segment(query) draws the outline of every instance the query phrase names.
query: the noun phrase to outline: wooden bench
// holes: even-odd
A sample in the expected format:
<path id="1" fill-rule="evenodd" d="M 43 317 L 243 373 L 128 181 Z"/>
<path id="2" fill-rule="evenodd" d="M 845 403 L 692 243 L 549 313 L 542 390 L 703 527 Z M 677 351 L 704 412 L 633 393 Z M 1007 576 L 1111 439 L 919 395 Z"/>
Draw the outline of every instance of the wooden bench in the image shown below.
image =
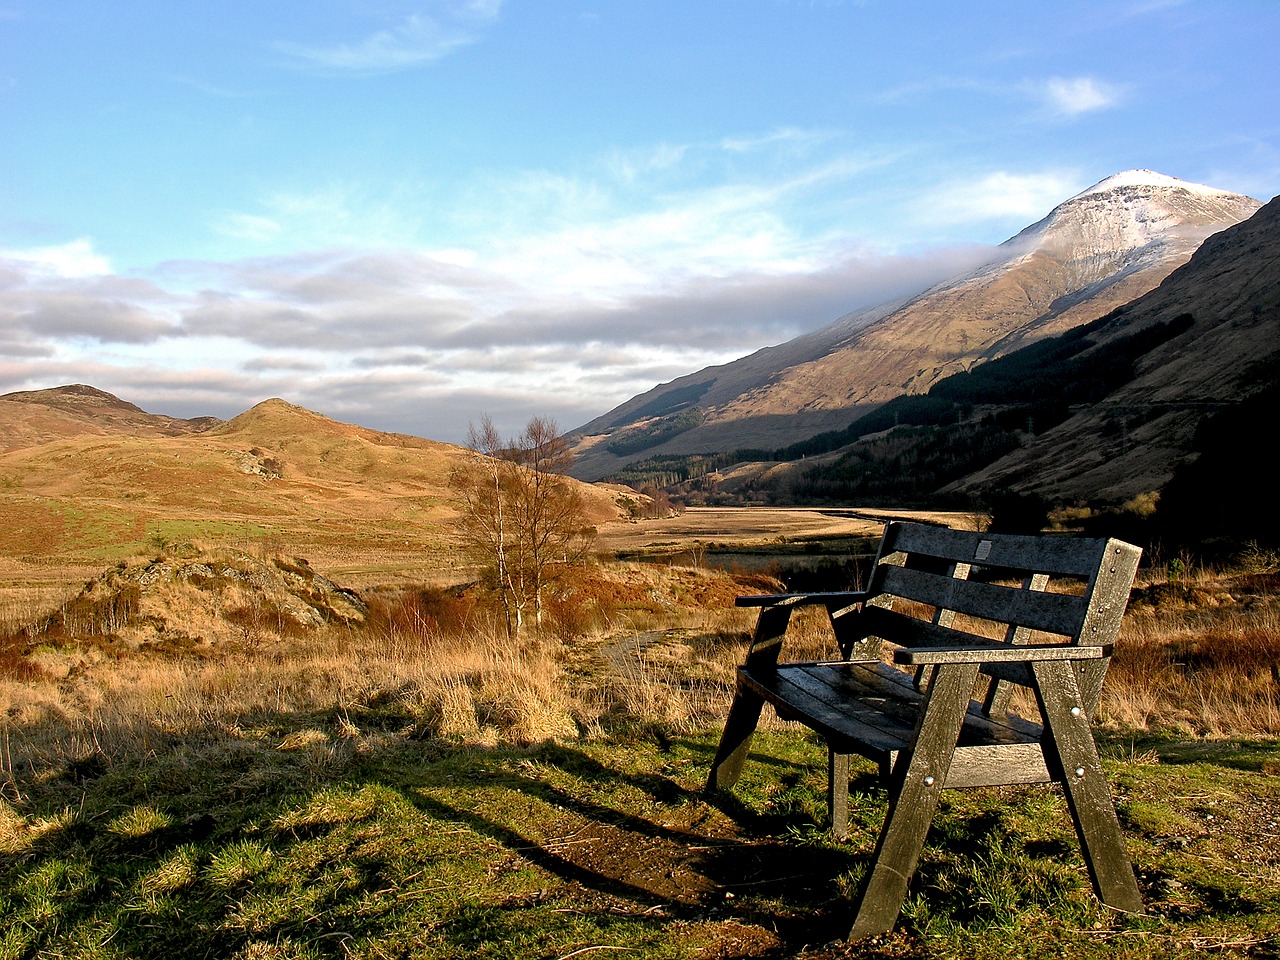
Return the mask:
<path id="1" fill-rule="evenodd" d="M 987 534 L 896 521 L 887 526 L 865 591 L 740 597 L 738 605 L 762 608 L 709 778 L 708 789 L 727 789 L 737 782 L 764 703 L 772 704 L 779 716 L 805 724 L 825 739 L 829 754 L 829 807 L 832 830 L 843 836 L 847 829 L 850 754 L 876 761 L 889 789 L 889 805 L 872 864 L 863 882 L 849 939 L 891 931 L 944 788 L 1057 782 L 1063 789 L 1096 893 L 1105 904 L 1122 911 L 1141 912 L 1142 903 L 1089 725 L 1142 551 L 1122 541 Z M 802 605 L 825 606 L 839 650 L 840 659 L 817 662 L 778 662 L 791 613 Z M 1036 724 L 1007 712 L 1011 692 L 1018 686 L 1030 689 L 1040 710 Z"/>

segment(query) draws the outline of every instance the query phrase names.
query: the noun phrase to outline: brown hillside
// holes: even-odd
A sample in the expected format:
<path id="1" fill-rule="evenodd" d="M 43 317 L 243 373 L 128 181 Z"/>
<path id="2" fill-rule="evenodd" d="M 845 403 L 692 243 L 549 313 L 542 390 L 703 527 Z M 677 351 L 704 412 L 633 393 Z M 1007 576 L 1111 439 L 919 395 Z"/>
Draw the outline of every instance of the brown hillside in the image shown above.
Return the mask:
<path id="1" fill-rule="evenodd" d="M 207 430 L 221 421 L 210 417 L 187 420 L 149 413 L 111 394 L 83 384 L 77 384 L 41 390 L 15 392 L 0 396 L 0 451 L 19 449 L 69 437 L 86 436 L 173 436 Z"/>
<path id="2" fill-rule="evenodd" d="M 259 545 L 306 557 L 320 569 L 358 585 L 385 577 L 451 580 L 462 569 L 454 532 L 455 509 L 449 473 L 472 452 L 456 446 L 344 424 L 280 400 L 270 400 L 233 419 L 203 432 L 158 436 L 144 420 L 137 436 L 91 431 L 0 453 L 0 563 L 16 564 L 10 575 L 35 577 L 33 570 L 55 564 L 92 568 L 161 543 L 195 540 L 208 544 Z M 583 485 L 584 495 L 596 520 L 618 517 L 613 491 Z M 41 423 L 51 417 L 48 406 L 29 404 L 30 422 Z"/>
<path id="3" fill-rule="evenodd" d="M 1079 411 L 1069 420 L 955 487 L 967 491 L 998 488 L 1035 492 L 1051 500 L 1120 500 L 1164 486 L 1180 463 L 1192 456 L 1194 432 L 1206 415 L 1227 411 L 1280 377 L 1280 198 L 1275 198 L 1250 219 L 1207 240 L 1186 265 L 1172 274 L 1159 288 L 1118 311 L 1112 320 L 1092 335 L 1092 354 L 1104 358 L 1110 342 L 1186 315 L 1194 319 L 1189 329 L 1148 353 L 1139 361 L 1134 379 L 1101 402 Z M 1264 441 L 1275 425 L 1258 423 L 1255 430 Z"/>
<path id="4" fill-rule="evenodd" d="M 925 291 L 910 301 L 846 316 L 823 330 L 657 387 L 574 431 L 577 476 L 590 480 L 610 475 L 632 461 L 654 456 L 781 448 L 823 431 L 841 429 L 895 396 L 924 393 L 938 381 L 1043 338 L 1089 322 L 1155 288 L 1210 235 L 1250 216 L 1261 205 L 1251 198 L 1186 183 L 1146 171 L 1131 171 L 1108 179 L 1065 203 L 1003 245 L 1000 258 L 980 270 Z M 652 444 L 627 440 L 655 435 Z"/>

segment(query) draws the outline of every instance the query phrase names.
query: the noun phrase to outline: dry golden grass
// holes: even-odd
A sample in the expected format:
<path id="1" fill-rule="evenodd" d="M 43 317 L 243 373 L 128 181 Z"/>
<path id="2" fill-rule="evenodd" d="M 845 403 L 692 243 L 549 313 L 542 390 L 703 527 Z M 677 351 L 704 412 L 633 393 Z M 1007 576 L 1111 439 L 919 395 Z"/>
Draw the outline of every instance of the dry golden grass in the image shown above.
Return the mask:
<path id="1" fill-rule="evenodd" d="M 363 612 L 324 592 L 307 565 L 216 549 L 183 558 L 169 555 L 118 565 L 70 599 L 41 586 L 10 595 L 0 629 L 0 796 L 13 800 L 38 787 L 45 772 L 71 769 L 100 757 L 142 755 L 175 738 L 220 750 L 307 750 L 308 763 L 338 764 L 381 736 L 433 737 L 479 745 L 593 737 L 637 724 L 679 733 L 704 729 L 722 722 L 755 613 L 733 608 L 734 595 L 774 588 L 768 582 L 703 570 L 645 564 L 612 564 L 577 570 L 560 582 L 544 631 L 516 645 L 506 639 L 494 608 L 478 590 L 388 587 L 365 591 Z M 1114 729 L 1209 737 L 1280 735 L 1280 586 L 1274 573 L 1232 573 L 1147 582 L 1135 590 L 1096 720 Z M 833 656 L 833 639 L 820 609 L 798 610 L 788 637 L 788 658 Z M 43 600 L 53 598 L 61 613 L 52 617 Z M 23 623 L 45 624 L 44 631 L 17 629 Z"/>
<path id="2" fill-rule="evenodd" d="M 343 424 L 280 401 L 269 401 L 207 432 L 173 436 L 76 434 L 51 436 L 50 441 L 0 451 L 0 562 L 98 569 L 116 560 L 172 543 L 195 540 L 248 551 L 255 546 L 268 554 L 285 549 L 306 557 L 321 570 L 357 589 L 387 582 L 452 583 L 468 575 L 454 533 L 456 510 L 448 476 L 471 453 L 457 446 Z M 581 485 L 593 522 L 619 517 L 618 490 Z"/>
<path id="3" fill-rule="evenodd" d="M 295 561 L 257 561 L 216 551 L 187 558 L 185 569 L 173 558 L 147 560 L 109 570 L 57 611 L 36 618 L 45 628 L 8 633 L 0 663 L 0 795 L 15 799 L 48 777 L 104 757 L 140 756 L 176 740 L 224 751 L 307 748 L 308 762 L 338 763 L 380 736 L 436 737 L 471 744 L 527 743 L 598 736 L 620 724 L 657 723 L 673 730 L 708 726 L 723 710 L 750 619 L 732 607 L 732 596 L 751 588 L 721 573 L 638 564 L 596 570 L 568 581 L 564 588 L 580 612 L 571 625 L 551 621 L 544 633 L 515 645 L 504 636 L 495 610 L 478 595 L 426 587 L 373 592 L 364 617 L 341 620 L 310 583 L 285 596 L 271 574 L 301 569 Z M 330 612 L 326 622 L 295 621 L 285 629 L 280 611 L 299 596 Z M 236 615 L 256 604 L 263 616 L 250 622 Z"/>
<path id="4" fill-rule="evenodd" d="M 1125 618 L 1100 710 L 1100 720 L 1136 730 L 1163 728 L 1196 736 L 1219 737 L 1246 735 L 1280 735 L 1280 574 L 1249 570 L 1223 573 L 1201 570 L 1193 574 L 1154 580 L 1138 587 Z"/>

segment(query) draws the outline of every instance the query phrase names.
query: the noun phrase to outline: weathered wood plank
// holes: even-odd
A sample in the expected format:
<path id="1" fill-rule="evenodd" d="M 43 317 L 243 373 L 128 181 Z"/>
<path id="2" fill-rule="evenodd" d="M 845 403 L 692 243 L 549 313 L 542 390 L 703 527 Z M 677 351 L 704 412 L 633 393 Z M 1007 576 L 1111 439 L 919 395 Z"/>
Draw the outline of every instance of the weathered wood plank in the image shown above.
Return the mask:
<path id="1" fill-rule="evenodd" d="M 824 605 L 850 605 L 862 602 L 868 597 L 865 591 L 842 591 L 838 592 L 818 592 L 814 593 L 745 595 L 735 598 L 735 606 L 744 607 L 789 605 L 787 606 Z"/>
<path id="2" fill-rule="evenodd" d="M 1054 576 L 1088 578 L 1095 574 L 1104 547 L 1099 540 L 1006 534 L 996 535 L 915 524 L 889 524 L 882 551 L 899 551 L 943 558 L 956 562 L 973 562 L 992 568 L 1033 571 Z"/>
<path id="3" fill-rule="evenodd" d="M 740 777 L 763 706 L 763 699 L 759 694 L 738 688 L 730 708 L 721 739 L 709 773 L 708 790 L 732 788 Z M 747 665 L 757 669 L 769 669 L 776 665 L 790 618 L 791 607 L 763 607 L 758 618 L 751 646 L 747 656 Z"/>
<path id="4" fill-rule="evenodd" d="M 1033 661 L 1060 660 L 1078 661 L 1085 660 L 1098 660 L 1111 656 L 1111 648 L 1102 646 L 1050 645 L 985 645 L 976 644 L 966 647 L 919 647 L 894 651 L 894 662 L 905 665 L 915 665 L 972 662 L 980 664 L 995 663 L 1024 663 Z"/>
<path id="5" fill-rule="evenodd" d="M 782 670 L 771 673 L 759 673 L 743 670 L 739 674 L 740 682 L 772 705 L 782 717 L 802 722 L 829 740 L 838 741 L 841 746 L 857 747 L 853 751 L 879 763 L 890 753 L 902 749 L 909 741 L 913 729 L 912 722 L 898 720 L 892 714 L 878 708 L 873 701 L 832 703 L 823 698 L 831 691 L 802 672 Z"/>
<path id="6" fill-rule="evenodd" d="M 907 568 L 894 568 L 884 573 L 883 592 L 988 620 L 1071 637 L 1078 635 L 1086 608 L 1085 600 L 1078 596 L 1034 591 L 971 580 L 962 580 Z"/>
<path id="7" fill-rule="evenodd" d="M 922 693 L 916 689 L 908 675 L 886 664 L 857 661 L 851 663 L 827 662 L 783 664 L 778 671 L 802 670 L 820 676 L 835 698 L 829 702 L 845 705 L 864 701 L 880 709 L 893 712 L 905 723 L 913 722 L 922 701 Z M 970 705 L 970 716 L 961 735 L 961 744 L 1002 744 L 1038 741 L 1044 732 L 1041 725 L 1029 722 L 1015 715 L 993 718 L 987 716 L 976 701 Z"/>
<path id="8" fill-rule="evenodd" d="M 893 755 L 909 741 L 923 699 L 903 674 L 884 665 L 823 663 L 787 664 L 760 674 L 743 670 L 740 680 L 771 704 L 784 718 L 803 722 L 843 749 L 878 762 L 892 762 Z M 960 735 L 960 745 L 975 748 L 974 756 L 981 763 L 990 762 L 976 753 L 976 748 L 989 747 L 996 754 L 1002 747 L 1036 744 L 1043 735 L 1042 727 L 1015 716 L 999 719 L 988 718 L 975 701 L 969 704 L 970 715 Z M 885 673 L 907 680 L 906 684 L 888 678 Z M 1008 757 L 1022 756 L 1013 750 Z"/>
<path id="9" fill-rule="evenodd" d="M 1110 793 L 1101 767 L 1072 664 L 1046 661 L 1032 665 L 1038 681 L 1035 689 L 1050 735 L 1046 741 L 1046 750 L 1052 753 L 1057 766 L 1062 772 L 1062 783 L 1092 882 L 1099 899 L 1116 909 L 1131 912 L 1141 912 L 1143 905 Z"/>
<path id="10" fill-rule="evenodd" d="M 1050 783 L 1057 778 L 1052 772 L 1040 741 L 966 745 L 962 733 L 961 744 L 957 746 L 945 786 L 950 789 L 961 789 L 1016 784 Z M 967 720 L 964 730 L 968 730 L 970 725 Z"/>
<path id="11" fill-rule="evenodd" d="M 911 647 L 960 647 L 974 645 L 989 645 L 993 639 L 905 614 L 892 608 L 866 606 L 857 615 L 857 631 L 886 640 L 896 646 Z"/>
<path id="12" fill-rule="evenodd" d="M 949 771 L 959 732 L 967 713 L 969 697 L 977 675 L 977 664 L 961 664 L 939 667 L 929 687 L 911 747 L 900 756 L 893 769 L 889 809 L 877 844 L 872 867 L 864 881 L 856 914 L 848 936 L 853 939 L 884 933 L 892 929 L 922 848 Z"/>

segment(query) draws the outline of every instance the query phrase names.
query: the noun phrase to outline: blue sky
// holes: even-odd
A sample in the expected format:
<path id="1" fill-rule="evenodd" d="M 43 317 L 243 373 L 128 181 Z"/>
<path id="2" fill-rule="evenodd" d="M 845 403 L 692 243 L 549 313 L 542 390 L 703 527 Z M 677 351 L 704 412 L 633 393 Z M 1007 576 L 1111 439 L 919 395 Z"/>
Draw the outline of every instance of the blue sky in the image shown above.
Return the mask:
<path id="1" fill-rule="evenodd" d="M 272 0 L 0 0 L 0 392 L 84 381 L 159 413 L 229 417 L 272 395 L 359 424 L 457 442 L 483 413 L 513 432 L 535 413 L 572 428 L 655 384 L 788 338 L 956 273 L 1073 194 L 1120 170 L 1143 168 L 1268 200 L 1280 191 L 1280 3 L 1195 0 L 1033 3 L 800 0 Z"/>

